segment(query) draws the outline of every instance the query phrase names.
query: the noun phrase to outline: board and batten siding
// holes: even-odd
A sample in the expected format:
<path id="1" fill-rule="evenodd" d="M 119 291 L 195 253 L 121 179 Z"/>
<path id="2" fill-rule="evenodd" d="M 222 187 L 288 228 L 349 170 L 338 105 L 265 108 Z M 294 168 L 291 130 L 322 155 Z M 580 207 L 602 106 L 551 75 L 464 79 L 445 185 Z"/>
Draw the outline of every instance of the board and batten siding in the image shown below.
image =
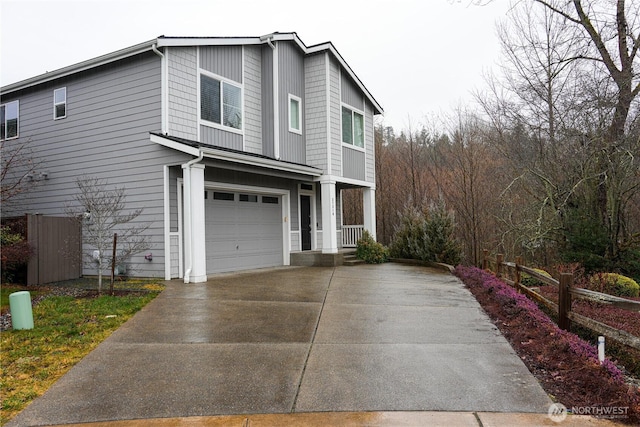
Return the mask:
<path id="1" fill-rule="evenodd" d="M 197 140 L 197 128 L 198 124 L 197 117 L 198 111 L 197 104 L 198 100 L 197 85 L 198 74 L 197 67 L 197 49 L 193 47 L 171 47 L 166 50 L 165 55 L 167 59 L 168 103 L 168 134 L 191 140 Z"/>
<path id="2" fill-rule="evenodd" d="M 275 153 L 274 146 L 274 110 L 273 105 L 274 101 L 273 74 L 273 51 L 270 46 L 266 45 L 261 48 L 261 54 L 262 64 L 261 68 L 262 76 L 262 86 L 261 90 L 262 100 L 262 154 L 269 157 L 274 157 Z"/>
<path id="3" fill-rule="evenodd" d="M 278 45 L 279 67 L 279 76 L 278 86 L 279 92 L 280 158 L 283 160 L 304 164 L 306 160 L 306 155 L 303 135 L 289 131 L 289 94 L 296 96 L 301 99 L 302 116 L 304 117 L 305 79 L 304 59 L 303 54 L 293 42 L 280 42 Z M 304 125 L 302 129 L 304 133 Z"/>
<path id="4" fill-rule="evenodd" d="M 243 46 L 201 46 L 199 49 L 199 64 L 200 68 L 225 78 L 243 84 Z"/>
<path id="5" fill-rule="evenodd" d="M 344 144 L 342 147 L 343 177 L 360 180 L 365 180 L 365 152 L 350 147 Z"/>
<path id="6" fill-rule="evenodd" d="M 106 180 L 110 186 L 124 187 L 126 192 L 127 210 L 142 208 L 142 214 L 135 220 L 135 224 L 150 225 L 147 231 L 153 262 L 146 261 L 143 253 L 132 258 L 132 263 L 137 265 L 136 274 L 140 276 L 164 277 L 164 195 L 163 164 L 181 161 L 181 156 L 174 151 L 150 142 L 149 131 L 158 132 L 161 128 L 161 60 L 154 53 L 145 53 L 26 90 L 16 96 L 20 103 L 20 138 L 14 142 L 29 140 L 29 145 L 40 163 L 35 172 L 46 171 L 50 179 L 36 182 L 33 188 L 19 199 L 19 210 L 12 212 L 8 206 L 3 206 L 3 215 L 34 213 L 63 217 L 66 205 L 72 205 L 77 189 L 76 180 L 88 176 Z M 67 115 L 65 119 L 53 120 L 53 90 L 59 87 L 67 87 Z M 85 266 L 83 274 L 96 274 L 95 267 Z M 85 245 L 82 253 L 87 254 L 92 249 Z"/>
<path id="7" fill-rule="evenodd" d="M 303 126 L 306 138 L 306 164 L 326 171 L 328 162 L 326 153 L 327 149 L 327 77 L 326 68 L 327 54 L 317 54 L 304 58 L 305 82 L 305 95 L 303 103 L 304 107 Z"/>
<path id="8" fill-rule="evenodd" d="M 364 111 L 364 97 L 363 93 L 359 90 L 350 77 L 345 73 L 341 73 L 341 101 L 346 104 L 362 112 Z"/>

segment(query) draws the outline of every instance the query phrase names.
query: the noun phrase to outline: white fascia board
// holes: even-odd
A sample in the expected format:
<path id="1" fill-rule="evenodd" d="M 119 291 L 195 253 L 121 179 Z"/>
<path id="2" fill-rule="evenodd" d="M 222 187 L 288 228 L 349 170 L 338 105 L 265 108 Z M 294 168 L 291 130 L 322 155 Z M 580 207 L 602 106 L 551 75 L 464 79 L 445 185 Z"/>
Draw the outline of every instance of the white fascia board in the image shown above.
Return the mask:
<path id="1" fill-rule="evenodd" d="M 172 140 L 155 135 L 151 134 L 150 137 L 151 142 L 153 142 L 166 147 L 188 154 L 195 156 L 199 156 L 200 152 L 198 148 L 194 147 L 184 144 L 176 142 Z"/>
<path id="2" fill-rule="evenodd" d="M 383 114 L 384 110 L 371 94 L 358 77 L 335 48 L 331 42 L 320 44 L 304 49 L 307 54 L 319 53 L 317 52 L 328 51 L 339 61 L 343 69 L 345 69 L 351 78 L 364 93 L 369 101 L 373 104 L 374 108 L 378 113 Z"/>
<path id="3" fill-rule="evenodd" d="M 156 40 L 154 39 L 149 41 L 85 61 L 24 80 L 5 86 L 0 89 L 3 95 L 16 91 L 64 77 L 80 72 L 136 55 L 147 51 L 151 51 Z"/>
<path id="4" fill-rule="evenodd" d="M 172 47 L 195 46 L 221 46 L 244 45 L 255 45 L 265 43 L 258 37 L 234 37 L 190 38 L 186 37 L 184 38 L 159 38 L 157 41 L 157 47 Z"/>
<path id="5" fill-rule="evenodd" d="M 205 158 L 209 158 L 260 167 L 264 167 L 276 170 L 313 176 L 318 177 L 322 175 L 322 171 L 308 166 L 292 164 L 270 159 L 256 157 L 240 153 L 230 152 L 223 150 L 218 150 L 214 148 L 202 147 L 201 150 Z"/>

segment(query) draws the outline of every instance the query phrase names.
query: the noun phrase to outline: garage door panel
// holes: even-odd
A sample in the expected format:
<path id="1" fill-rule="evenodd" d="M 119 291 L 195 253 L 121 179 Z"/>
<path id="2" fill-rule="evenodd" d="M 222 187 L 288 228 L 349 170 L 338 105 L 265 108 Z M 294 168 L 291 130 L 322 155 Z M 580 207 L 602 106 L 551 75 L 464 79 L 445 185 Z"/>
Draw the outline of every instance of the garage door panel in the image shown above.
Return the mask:
<path id="1" fill-rule="evenodd" d="M 207 272 L 210 273 L 283 265 L 283 241 L 281 197 L 260 195 L 241 192 L 217 192 L 217 197 L 212 197 L 205 200 L 205 223 L 207 250 Z"/>

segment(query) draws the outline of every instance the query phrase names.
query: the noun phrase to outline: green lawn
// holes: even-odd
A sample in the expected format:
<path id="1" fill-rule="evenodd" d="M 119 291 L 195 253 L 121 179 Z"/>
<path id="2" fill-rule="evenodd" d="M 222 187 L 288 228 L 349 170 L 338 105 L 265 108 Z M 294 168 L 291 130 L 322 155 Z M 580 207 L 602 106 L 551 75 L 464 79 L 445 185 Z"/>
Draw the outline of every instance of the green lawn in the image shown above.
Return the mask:
<path id="1" fill-rule="evenodd" d="M 53 296 L 44 299 L 33 308 L 34 330 L 3 331 L 0 338 L 2 356 L 0 362 L 0 379 L 1 401 L 0 424 L 4 424 L 28 405 L 32 400 L 41 395 L 60 377 L 141 308 L 158 295 L 161 285 L 143 285 L 152 292 L 134 294 L 123 296 L 104 296 L 89 298 L 81 298 Z M 2 304 L 5 305 L 5 292 L 8 305 L 8 294 L 20 289 L 12 289 L 2 286 Z"/>

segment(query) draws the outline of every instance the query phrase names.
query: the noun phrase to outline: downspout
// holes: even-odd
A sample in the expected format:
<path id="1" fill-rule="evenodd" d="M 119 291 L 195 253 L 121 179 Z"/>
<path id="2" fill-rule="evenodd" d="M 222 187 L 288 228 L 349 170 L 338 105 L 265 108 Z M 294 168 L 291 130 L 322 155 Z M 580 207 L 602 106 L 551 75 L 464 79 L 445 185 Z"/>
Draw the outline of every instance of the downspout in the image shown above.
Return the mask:
<path id="1" fill-rule="evenodd" d="M 201 161 L 202 161 L 204 153 L 200 150 L 198 157 L 182 165 L 184 172 L 184 188 L 185 217 L 187 220 L 185 234 L 188 240 L 184 247 L 188 251 L 188 255 L 186 258 L 187 263 L 184 275 L 184 284 L 189 283 L 189 279 L 193 266 L 193 247 L 192 232 L 193 228 L 192 223 L 191 200 L 191 166 Z"/>
<path id="2" fill-rule="evenodd" d="M 157 44 L 155 43 L 151 46 L 154 53 L 158 55 L 161 59 L 161 116 L 162 114 L 161 123 L 161 133 L 166 135 L 168 132 L 168 103 L 167 99 L 168 95 L 167 75 L 168 77 L 167 68 L 167 60 L 165 55 L 157 48 Z"/>

